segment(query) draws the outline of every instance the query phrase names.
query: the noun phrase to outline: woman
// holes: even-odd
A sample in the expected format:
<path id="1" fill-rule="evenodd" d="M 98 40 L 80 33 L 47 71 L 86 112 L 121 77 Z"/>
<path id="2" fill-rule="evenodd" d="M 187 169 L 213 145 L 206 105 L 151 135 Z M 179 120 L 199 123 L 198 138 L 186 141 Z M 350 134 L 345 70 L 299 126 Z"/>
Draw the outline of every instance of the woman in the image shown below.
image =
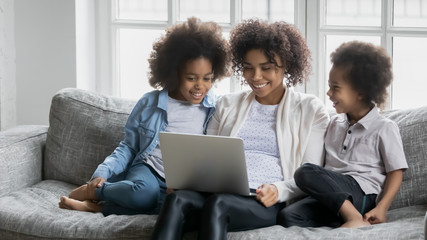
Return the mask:
<path id="1" fill-rule="evenodd" d="M 295 92 L 291 87 L 304 81 L 310 72 L 310 53 L 304 40 L 295 27 L 283 22 L 270 24 L 256 20 L 249 20 L 238 25 L 231 33 L 230 41 L 234 71 L 242 74 L 251 90 L 225 96 L 218 101 L 216 111 L 208 126 L 208 134 L 238 137 L 242 138 L 244 142 L 249 184 L 251 188 L 256 189 L 256 198 L 227 194 L 214 194 L 180 190 L 168 195 L 158 218 L 153 234 L 153 239 L 180 239 L 184 231 L 199 229 L 199 239 L 226 239 L 227 231 L 240 231 L 270 226 L 275 224 L 278 211 L 283 208 L 286 201 L 296 198 L 302 194 L 295 184 L 292 173 L 304 163 L 322 164 L 324 134 L 329 121 L 329 116 L 323 104 L 313 96 Z"/>

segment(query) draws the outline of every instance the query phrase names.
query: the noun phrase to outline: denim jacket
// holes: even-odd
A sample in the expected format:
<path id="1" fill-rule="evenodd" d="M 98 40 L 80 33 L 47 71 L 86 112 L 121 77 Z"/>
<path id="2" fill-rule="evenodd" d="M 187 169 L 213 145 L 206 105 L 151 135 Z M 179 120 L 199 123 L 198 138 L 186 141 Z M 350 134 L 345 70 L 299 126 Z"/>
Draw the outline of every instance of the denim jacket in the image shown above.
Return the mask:
<path id="1" fill-rule="evenodd" d="M 151 152 L 155 149 L 159 142 L 159 132 L 164 131 L 168 125 L 167 117 L 168 95 L 168 90 L 155 90 L 146 94 L 139 100 L 129 116 L 125 126 L 125 136 L 113 153 L 106 158 L 97 168 L 91 178 L 100 177 L 107 179 L 121 173 L 134 164 L 144 161 Z M 217 98 L 211 89 L 203 100 L 202 105 L 208 109 L 207 117 L 204 123 L 204 134 L 206 134 L 207 124 L 215 110 L 215 105 Z"/>

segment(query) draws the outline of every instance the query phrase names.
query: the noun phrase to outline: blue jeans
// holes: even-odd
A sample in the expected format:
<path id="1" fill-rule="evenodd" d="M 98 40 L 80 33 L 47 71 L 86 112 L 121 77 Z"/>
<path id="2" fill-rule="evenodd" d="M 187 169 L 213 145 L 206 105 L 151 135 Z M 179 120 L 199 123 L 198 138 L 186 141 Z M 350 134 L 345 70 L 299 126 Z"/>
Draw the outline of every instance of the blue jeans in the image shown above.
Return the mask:
<path id="1" fill-rule="evenodd" d="M 123 180 L 112 182 L 105 182 L 101 187 L 96 189 L 95 193 L 98 199 L 104 202 L 102 209 L 102 213 L 106 216 L 112 214 L 123 215 L 146 214 L 158 214 L 166 194 L 166 185 L 164 179 L 157 174 L 150 166 L 144 163 L 140 163 L 132 166 Z"/>

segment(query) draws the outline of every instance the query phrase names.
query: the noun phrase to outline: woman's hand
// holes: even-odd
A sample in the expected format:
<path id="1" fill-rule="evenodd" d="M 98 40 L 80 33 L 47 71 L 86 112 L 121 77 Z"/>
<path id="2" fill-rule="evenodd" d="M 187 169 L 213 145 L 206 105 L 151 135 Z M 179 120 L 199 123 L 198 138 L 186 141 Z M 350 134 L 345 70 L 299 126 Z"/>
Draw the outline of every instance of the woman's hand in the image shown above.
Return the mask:
<path id="1" fill-rule="evenodd" d="M 256 191 L 256 199 L 261 202 L 264 206 L 269 207 L 277 203 L 278 199 L 278 190 L 276 186 L 272 184 L 262 184 Z"/>

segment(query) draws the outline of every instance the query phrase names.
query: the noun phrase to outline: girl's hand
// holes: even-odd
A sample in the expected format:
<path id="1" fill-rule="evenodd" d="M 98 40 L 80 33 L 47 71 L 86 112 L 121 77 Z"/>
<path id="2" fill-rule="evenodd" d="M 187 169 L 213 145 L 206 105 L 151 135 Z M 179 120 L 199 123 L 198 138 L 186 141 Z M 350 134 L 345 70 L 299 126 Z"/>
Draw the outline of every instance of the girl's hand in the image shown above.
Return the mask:
<path id="1" fill-rule="evenodd" d="M 101 187 L 106 181 L 107 180 L 101 177 L 97 177 L 97 178 L 92 179 L 88 184 L 89 189 L 95 189 Z"/>
<path id="2" fill-rule="evenodd" d="M 256 199 L 261 202 L 264 206 L 269 207 L 277 203 L 278 199 L 278 191 L 276 186 L 272 184 L 262 184 L 256 191 Z"/>
<path id="3" fill-rule="evenodd" d="M 171 188 L 167 188 L 166 191 L 167 194 L 173 193 L 175 190 Z"/>

